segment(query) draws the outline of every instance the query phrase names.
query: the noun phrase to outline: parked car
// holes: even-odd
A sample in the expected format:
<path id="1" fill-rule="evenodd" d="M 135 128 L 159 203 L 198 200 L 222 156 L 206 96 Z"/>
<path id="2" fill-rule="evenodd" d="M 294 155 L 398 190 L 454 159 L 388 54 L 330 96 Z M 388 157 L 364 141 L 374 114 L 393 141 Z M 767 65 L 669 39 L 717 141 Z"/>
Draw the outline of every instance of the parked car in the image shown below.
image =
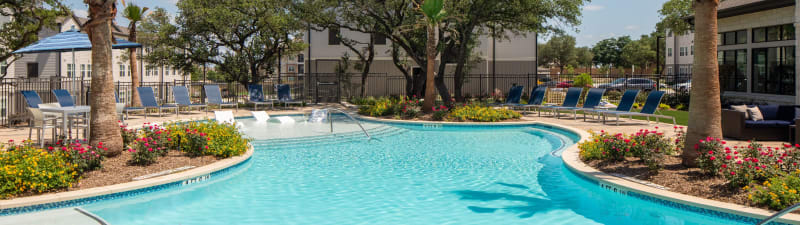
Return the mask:
<path id="1" fill-rule="evenodd" d="M 691 90 L 691 79 L 684 83 L 680 83 L 676 85 L 676 89 L 681 92 L 687 92 Z"/>
<path id="2" fill-rule="evenodd" d="M 566 81 L 558 83 L 556 87 L 559 88 L 568 88 L 572 87 L 572 86 L 574 82 L 575 81 Z"/>
<path id="3" fill-rule="evenodd" d="M 610 83 L 599 84 L 595 86 L 598 88 L 607 88 L 605 89 L 620 91 L 628 89 L 638 89 L 646 91 L 655 90 L 659 86 L 658 83 L 650 79 L 644 78 L 620 78 Z M 666 88 L 666 85 L 660 84 L 660 88 Z"/>

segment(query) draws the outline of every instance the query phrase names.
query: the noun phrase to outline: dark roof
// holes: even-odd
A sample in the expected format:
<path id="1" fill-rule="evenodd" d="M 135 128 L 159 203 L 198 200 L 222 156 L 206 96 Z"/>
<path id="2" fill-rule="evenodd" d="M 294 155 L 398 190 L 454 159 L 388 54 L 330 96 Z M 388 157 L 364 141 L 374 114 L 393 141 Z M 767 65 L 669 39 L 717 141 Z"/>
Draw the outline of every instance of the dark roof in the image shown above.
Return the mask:
<path id="1" fill-rule="evenodd" d="M 718 9 L 718 18 L 722 18 L 757 12 L 762 11 L 791 6 L 795 4 L 795 0 L 726 0 L 720 2 Z"/>

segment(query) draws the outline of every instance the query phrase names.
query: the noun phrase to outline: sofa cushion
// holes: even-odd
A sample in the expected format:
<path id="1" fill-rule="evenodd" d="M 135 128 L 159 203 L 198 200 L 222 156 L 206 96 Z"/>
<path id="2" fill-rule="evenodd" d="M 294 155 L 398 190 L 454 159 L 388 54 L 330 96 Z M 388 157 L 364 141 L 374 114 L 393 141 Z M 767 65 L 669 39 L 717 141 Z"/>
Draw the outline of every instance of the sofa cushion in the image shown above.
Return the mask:
<path id="1" fill-rule="evenodd" d="M 733 105 L 729 107 L 731 108 L 731 110 L 744 113 L 745 120 L 748 120 L 749 118 L 749 114 L 747 111 L 748 106 L 746 105 Z"/>
<path id="2" fill-rule="evenodd" d="M 748 120 L 746 121 L 745 122 L 745 127 L 748 128 L 776 128 L 787 127 L 791 124 L 789 121 L 777 120 L 766 120 L 758 121 Z"/>
<path id="3" fill-rule="evenodd" d="M 756 121 L 760 121 L 764 120 L 764 118 L 761 112 L 758 107 L 755 107 L 751 108 L 747 108 L 748 116 L 749 120 Z"/>
<path id="4" fill-rule="evenodd" d="M 759 110 L 760 110 L 764 120 L 777 120 L 778 118 L 778 110 L 779 106 L 777 105 L 758 105 Z"/>
<path id="5" fill-rule="evenodd" d="M 800 115 L 799 116 L 800 112 L 796 106 L 787 105 L 783 105 L 778 107 L 778 118 L 776 119 L 780 120 L 789 121 L 793 123 L 795 119 L 797 119 Z"/>

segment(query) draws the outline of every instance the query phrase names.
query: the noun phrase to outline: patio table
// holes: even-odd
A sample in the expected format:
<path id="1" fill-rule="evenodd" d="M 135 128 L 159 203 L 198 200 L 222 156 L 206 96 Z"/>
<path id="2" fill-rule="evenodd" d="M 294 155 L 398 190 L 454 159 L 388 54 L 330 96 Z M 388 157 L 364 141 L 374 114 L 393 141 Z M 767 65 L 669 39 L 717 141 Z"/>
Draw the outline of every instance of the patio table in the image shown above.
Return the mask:
<path id="1" fill-rule="evenodd" d="M 63 107 L 45 108 L 40 108 L 41 112 L 61 113 L 64 120 L 62 123 L 62 136 L 67 137 L 67 134 L 66 134 L 68 127 L 67 127 L 69 115 L 72 115 L 84 113 L 88 114 L 91 110 L 90 106 L 71 106 L 67 107 Z M 89 116 L 87 116 L 87 120 L 91 120 Z"/>

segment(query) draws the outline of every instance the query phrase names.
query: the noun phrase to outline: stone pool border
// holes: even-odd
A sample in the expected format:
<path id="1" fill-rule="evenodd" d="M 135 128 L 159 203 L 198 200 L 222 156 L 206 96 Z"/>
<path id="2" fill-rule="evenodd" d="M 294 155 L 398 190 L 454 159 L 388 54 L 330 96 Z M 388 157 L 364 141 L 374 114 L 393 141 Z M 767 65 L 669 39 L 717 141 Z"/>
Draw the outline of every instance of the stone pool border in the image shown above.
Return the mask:
<path id="1" fill-rule="evenodd" d="M 607 174 L 583 163 L 579 158 L 578 142 L 587 140 L 591 137 L 587 131 L 554 123 L 537 121 L 489 122 L 454 122 L 432 121 L 415 121 L 388 119 L 358 115 L 362 120 L 390 123 L 435 124 L 458 125 L 489 125 L 493 124 L 502 125 L 536 124 L 559 128 L 574 133 L 579 136 L 579 140 L 572 145 L 564 149 L 561 156 L 565 166 L 579 177 L 596 184 L 606 190 L 669 207 L 698 213 L 720 218 L 755 224 L 777 212 L 773 211 L 707 199 L 669 191 L 650 186 Z M 770 224 L 800 224 L 800 214 L 786 214 Z"/>
<path id="2" fill-rule="evenodd" d="M 251 144 L 248 150 L 242 155 L 228 158 L 203 166 L 180 172 L 147 179 L 81 190 L 70 191 L 4 200 L 0 200 L 0 216 L 12 215 L 58 208 L 77 206 L 93 202 L 110 199 L 114 199 L 171 188 L 177 186 L 187 185 L 210 179 L 212 175 L 216 176 L 223 175 L 233 169 L 245 164 L 252 156 L 254 152 L 254 148 Z"/>

